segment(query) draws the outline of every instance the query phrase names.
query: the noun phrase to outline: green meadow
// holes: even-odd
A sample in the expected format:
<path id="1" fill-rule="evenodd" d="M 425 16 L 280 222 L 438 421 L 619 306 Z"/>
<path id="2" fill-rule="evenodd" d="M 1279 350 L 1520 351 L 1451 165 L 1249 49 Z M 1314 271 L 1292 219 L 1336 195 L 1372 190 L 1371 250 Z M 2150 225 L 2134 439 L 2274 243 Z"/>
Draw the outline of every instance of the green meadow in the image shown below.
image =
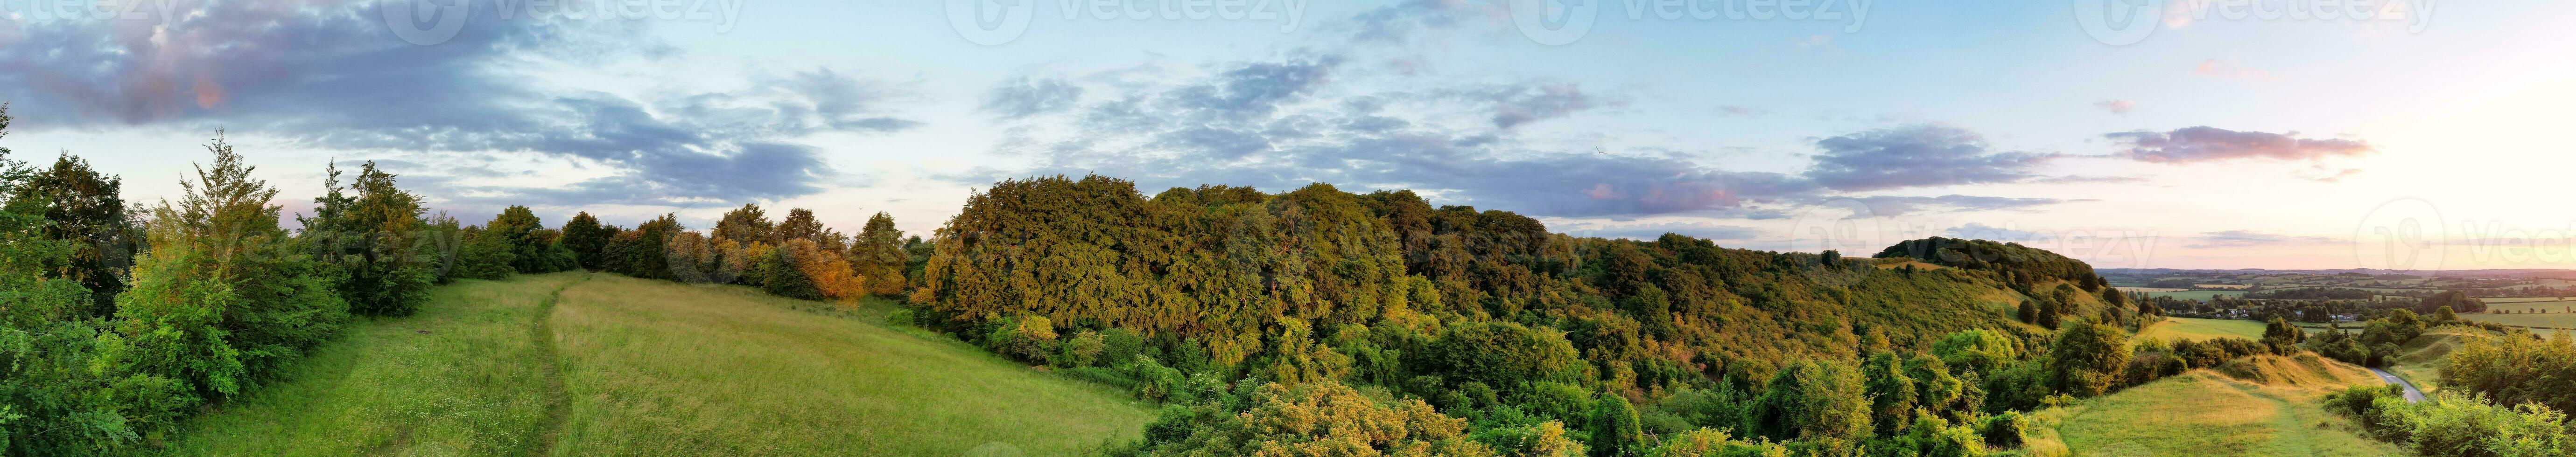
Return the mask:
<path id="1" fill-rule="evenodd" d="M 949 339 L 856 316 L 882 315 L 883 303 L 864 304 L 861 313 L 845 313 L 811 302 L 775 298 L 744 287 L 704 287 L 602 274 L 560 273 L 442 286 L 415 317 L 362 319 L 276 383 L 196 418 L 178 435 L 168 453 L 180 455 L 1060 455 L 1080 453 L 1107 441 L 1132 439 L 1154 414 L 1119 391 L 1030 369 Z"/>
<path id="2" fill-rule="evenodd" d="M 2055 426 L 2058 440 L 2075 456 L 2360 456 L 2405 455 L 2403 448 L 2362 437 L 2351 420 L 2325 411 L 2321 405 L 2324 394 L 2348 385 L 2381 383 L 2374 377 L 2355 366 L 2304 355 L 2299 357 L 2260 356 L 2232 361 L 2215 369 L 2196 370 L 2067 407 L 2039 412 L 2038 418 Z"/>

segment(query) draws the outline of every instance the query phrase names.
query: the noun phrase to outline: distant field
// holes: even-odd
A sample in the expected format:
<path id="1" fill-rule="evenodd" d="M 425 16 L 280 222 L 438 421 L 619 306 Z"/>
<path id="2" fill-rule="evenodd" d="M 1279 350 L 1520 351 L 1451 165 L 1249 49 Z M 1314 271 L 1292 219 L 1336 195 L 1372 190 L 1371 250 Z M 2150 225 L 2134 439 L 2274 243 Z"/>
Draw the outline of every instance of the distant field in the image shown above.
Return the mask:
<path id="1" fill-rule="evenodd" d="M 2198 288 L 2213 289 L 2245 289 L 2250 287 L 2250 285 L 2236 284 L 2195 284 L 2194 286 Z"/>
<path id="2" fill-rule="evenodd" d="M 2576 328 L 2576 313 L 2557 312 L 2540 314 L 2501 314 L 2483 313 L 2457 314 L 2462 319 L 2480 322 L 2491 322 L 2514 326 L 2553 327 L 2558 328 Z"/>
<path id="3" fill-rule="evenodd" d="M 2518 313 L 2528 311 L 2537 311 L 2545 313 L 2564 313 L 2576 311 L 2576 300 L 2566 300 L 2562 301 L 2525 301 L 2500 303 L 2490 302 L 2488 307 L 2492 311 L 2508 311 Z"/>
<path id="4" fill-rule="evenodd" d="M 443 286 L 419 316 L 362 321 L 300 365 L 285 383 L 266 388 L 195 420 L 171 448 L 179 455 L 1073 455 L 1106 441 L 1134 439 L 1154 412 L 1118 391 L 1028 369 L 955 341 L 866 319 L 809 311 L 822 304 L 776 298 L 743 287 L 700 287 L 602 274 L 565 273 Z"/>
<path id="5" fill-rule="evenodd" d="M 2204 340 L 2231 337 L 2259 340 L 2264 332 L 2265 323 L 2247 320 L 2200 319 L 2195 318 L 2169 318 L 2142 329 L 2132 341 L 2148 338 L 2157 338 L 2169 342 L 2181 340 Z"/>
<path id="6" fill-rule="evenodd" d="M 2253 372 L 2261 381 L 2240 380 L 2213 370 L 2198 370 L 2083 402 L 2080 406 L 2042 411 L 2041 420 L 2056 423 L 2058 439 L 2076 455 L 2095 456 L 2361 456 L 2404 455 L 2403 449 L 2359 436 L 2350 420 L 2322 410 L 2320 396 L 2345 385 L 2379 382 L 2358 367 L 2312 358 L 2263 357 L 2235 361 L 2221 368 Z"/>
<path id="7" fill-rule="evenodd" d="M 2246 293 L 2241 291 L 2224 291 L 2194 290 L 2192 291 L 2163 292 L 2149 293 L 2149 297 L 2171 297 L 2176 299 L 2206 301 L 2220 296 L 2241 297 Z"/>
<path id="8" fill-rule="evenodd" d="M 2124 292 L 2154 293 L 2169 292 L 2177 292 L 2190 290 L 2191 289 L 2171 288 L 2139 287 L 2122 287 L 2114 286 L 2118 289 Z"/>
<path id="9" fill-rule="evenodd" d="M 2493 298 L 2481 298 L 2480 301 L 2490 304 L 2548 302 L 2562 301 L 2576 303 L 2576 299 L 2572 299 L 2565 297 L 2497 297 Z"/>

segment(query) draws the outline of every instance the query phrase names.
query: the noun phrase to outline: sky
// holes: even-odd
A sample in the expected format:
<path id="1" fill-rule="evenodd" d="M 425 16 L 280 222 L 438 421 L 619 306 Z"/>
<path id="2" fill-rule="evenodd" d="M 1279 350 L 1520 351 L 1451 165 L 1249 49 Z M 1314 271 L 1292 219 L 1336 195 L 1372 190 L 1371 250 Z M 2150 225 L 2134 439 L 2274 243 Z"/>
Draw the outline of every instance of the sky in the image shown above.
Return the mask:
<path id="1" fill-rule="evenodd" d="M 218 130 L 281 192 L 287 212 L 309 212 L 327 164 L 377 163 L 443 210 L 475 222 L 509 205 L 529 205 L 551 224 L 584 210 L 625 226 L 667 212 L 696 228 L 743 203 L 814 209 L 826 223 L 850 232 L 881 210 L 911 234 L 929 235 L 978 190 L 1005 178 L 1094 174 L 1131 180 L 1148 195 L 1173 186 L 1246 185 L 1277 193 L 1323 181 L 1345 190 L 1414 189 L 1437 203 L 1522 212 L 1570 235 L 1651 239 L 1669 231 L 1751 249 L 1870 253 L 1901 240 L 1941 235 L 2023 242 L 2111 268 L 2576 268 L 2576 217 L 2559 198 L 2576 161 L 2563 138 L 2576 88 L 2576 3 L 2514 0 L 2098 0 L 2003 2 L 1864 0 L 910 0 L 0 0 L 0 97 L 15 120 L 0 144 L 25 161 L 70 152 L 125 178 L 129 201 L 171 198 Z"/>

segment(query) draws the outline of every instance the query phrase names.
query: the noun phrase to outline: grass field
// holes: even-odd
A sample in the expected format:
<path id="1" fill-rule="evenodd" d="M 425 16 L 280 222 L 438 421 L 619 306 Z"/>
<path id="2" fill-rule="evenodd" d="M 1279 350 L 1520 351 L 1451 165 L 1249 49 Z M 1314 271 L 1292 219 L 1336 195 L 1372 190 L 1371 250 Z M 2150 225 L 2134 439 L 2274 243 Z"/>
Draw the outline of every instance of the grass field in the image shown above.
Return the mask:
<path id="1" fill-rule="evenodd" d="M 2207 301 L 2219 296 L 2241 297 L 2246 293 L 2241 291 L 2190 290 L 2191 291 L 2163 292 L 2147 293 L 2152 297 L 2170 297 L 2185 300 Z"/>
<path id="2" fill-rule="evenodd" d="M 2311 357 L 2296 358 L 2263 356 L 2238 361 L 2220 369 L 2256 372 L 2263 381 L 2241 380 L 2216 370 L 2197 370 L 2084 402 L 2080 405 L 2043 411 L 2039 419 L 2056 425 L 2058 439 L 2076 455 L 2097 456 L 2355 456 L 2404 455 L 2396 446 L 2360 437 L 2351 421 L 2324 411 L 2320 405 L 2321 395 L 2346 385 L 2379 382 L 2359 368 Z"/>
<path id="3" fill-rule="evenodd" d="M 2576 300 L 2550 300 L 2547 301 L 2488 302 L 2488 308 L 2492 311 L 2502 311 L 2521 312 L 2535 310 L 2547 313 L 2563 313 L 2576 311 Z"/>
<path id="4" fill-rule="evenodd" d="M 2196 341 L 2227 337 L 2232 337 L 2259 340 L 2265 329 L 2265 323 L 2250 320 L 2181 318 L 2168 318 L 2140 330 L 2132 341 L 2155 338 L 2169 342 L 2189 339 Z"/>
<path id="5" fill-rule="evenodd" d="M 701 287 L 599 274 L 566 273 L 443 286 L 419 316 L 361 321 L 296 368 L 288 379 L 198 418 L 170 450 L 182 455 L 1069 455 L 1111 439 L 1133 439 L 1153 412 L 1117 391 L 1028 369 L 953 340 L 826 311 L 817 303 L 778 299 L 741 287 Z"/>
<path id="6" fill-rule="evenodd" d="M 2457 314 L 2461 319 L 2480 322 L 2490 322 L 2513 326 L 2567 328 L 2576 328 L 2576 313 L 2559 313 L 2521 314 L 2501 314 L 2485 313 Z"/>

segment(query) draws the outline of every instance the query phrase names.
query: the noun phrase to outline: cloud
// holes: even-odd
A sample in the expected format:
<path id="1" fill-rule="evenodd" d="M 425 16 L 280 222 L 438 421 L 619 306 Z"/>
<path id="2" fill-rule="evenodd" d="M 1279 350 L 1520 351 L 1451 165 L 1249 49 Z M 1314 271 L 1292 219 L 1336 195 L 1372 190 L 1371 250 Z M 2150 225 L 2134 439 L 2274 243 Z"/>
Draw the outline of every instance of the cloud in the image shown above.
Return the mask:
<path id="1" fill-rule="evenodd" d="M 2243 67 L 2231 62 L 2218 59 L 2208 59 L 2194 67 L 2193 73 L 2200 75 L 2211 77 L 2245 79 L 2268 79 L 2273 75 L 2267 71 Z"/>
<path id="2" fill-rule="evenodd" d="M 661 58 L 669 47 L 650 38 L 635 21 L 583 21 L 471 14 L 455 38 L 436 45 L 414 45 L 395 36 L 383 21 L 376 2 L 348 0 L 281 2 L 173 0 L 171 10 L 187 16 L 169 21 L 117 20 L 0 21 L 14 36 L 0 42 L 0 97 L 16 100 L 27 129 L 72 129 L 159 126 L 209 130 L 219 127 L 317 149 L 396 151 L 400 157 L 451 152 L 530 154 L 608 168 L 611 178 L 562 186 L 594 192 L 605 201 L 662 204 L 708 199 L 737 201 L 805 196 L 836 175 L 811 148 L 793 140 L 821 132 L 883 132 L 909 129 L 918 123 L 887 112 L 883 107 L 905 91 L 824 69 L 754 77 L 743 89 L 634 97 L 548 85 L 514 75 L 531 66 Z M 547 196 L 548 189 L 469 188 L 498 198 Z M 582 204 L 590 201 L 554 200 L 525 203 Z M 495 8 L 488 2 L 472 2 L 467 8 Z"/>
<path id="3" fill-rule="evenodd" d="M 983 111 L 1008 119 L 1022 118 L 1033 115 L 1061 112 L 1078 104 L 1083 93 L 1083 89 L 1060 79 L 1039 79 L 1023 77 L 1006 83 L 992 90 L 981 107 Z"/>
<path id="4" fill-rule="evenodd" d="M 2165 132 L 2139 131 L 2106 134 L 2107 138 L 2126 149 L 2114 154 L 2120 157 L 2150 163 L 2185 164 L 2242 160 L 2319 161 L 2332 158 L 2364 156 L 2377 152 L 2375 147 L 2362 140 L 2299 138 L 2298 132 L 2274 133 L 2229 130 L 2203 126 L 2197 126 Z"/>
<path id="5" fill-rule="evenodd" d="M 2122 115 L 2128 114 L 2135 109 L 2136 105 L 2135 101 L 2125 100 L 2104 100 L 2095 103 L 2093 106 L 2097 108 L 2113 114 Z"/>
<path id="6" fill-rule="evenodd" d="M 2053 235 L 2045 234 L 2039 232 L 2019 230 L 2009 228 L 1997 227 L 1976 222 L 1971 222 L 1964 225 L 1946 230 L 1945 235 L 1952 238 L 1975 239 L 2008 242 L 2019 242 L 2054 237 Z"/>
<path id="7" fill-rule="evenodd" d="M 1723 116 L 1745 117 L 1750 118 L 1766 116 L 1772 112 L 1768 110 L 1756 107 L 1735 105 L 1724 105 L 1713 108 L 1716 114 Z"/>
<path id="8" fill-rule="evenodd" d="M 1722 224 L 1701 220 L 1660 220 L 1654 221 L 1609 222 L 1587 221 L 1552 221 L 1549 225 L 1551 230 L 1575 236 L 1639 240 L 1653 240 L 1667 233 L 1671 233 L 1712 240 L 1751 240 L 1767 236 L 1767 232 L 1755 228 Z"/>
<path id="9" fill-rule="evenodd" d="M 1829 138 L 1816 142 L 1822 152 L 1805 175 L 1827 188 L 1844 191 L 1863 191 L 1949 185 L 2020 182 L 2039 177 L 2032 169 L 2051 159 L 2055 155 L 2012 152 L 1989 152 L 1985 141 L 1975 133 L 1951 127 L 1926 125 L 1876 130 Z"/>
<path id="10" fill-rule="evenodd" d="M 2185 247 L 2194 248 L 2236 248 L 2293 245 L 2318 245 L 2339 243 L 2344 241 L 2328 237 L 2283 235 L 2239 230 L 2204 233 L 2191 239 L 2191 243 Z"/>
<path id="11" fill-rule="evenodd" d="M 1846 197 L 1866 205 L 1873 217 L 1899 217 L 1931 212 L 1959 212 L 2004 210 L 2029 211 L 2033 208 L 2070 202 L 2071 201 L 2051 198 L 2026 198 L 1960 195 L 1955 194 L 1935 197 L 1907 196 L 1880 196 Z"/>
<path id="12" fill-rule="evenodd" d="M 1492 122 L 1497 128 L 1510 129 L 1536 121 L 1563 117 L 1597 106 L 1594 97 L 1585 94 L 1577 84 L 1561 83 L 1530 86 L 1519 86 L 1494 96 L 1496 107 Z"/>

